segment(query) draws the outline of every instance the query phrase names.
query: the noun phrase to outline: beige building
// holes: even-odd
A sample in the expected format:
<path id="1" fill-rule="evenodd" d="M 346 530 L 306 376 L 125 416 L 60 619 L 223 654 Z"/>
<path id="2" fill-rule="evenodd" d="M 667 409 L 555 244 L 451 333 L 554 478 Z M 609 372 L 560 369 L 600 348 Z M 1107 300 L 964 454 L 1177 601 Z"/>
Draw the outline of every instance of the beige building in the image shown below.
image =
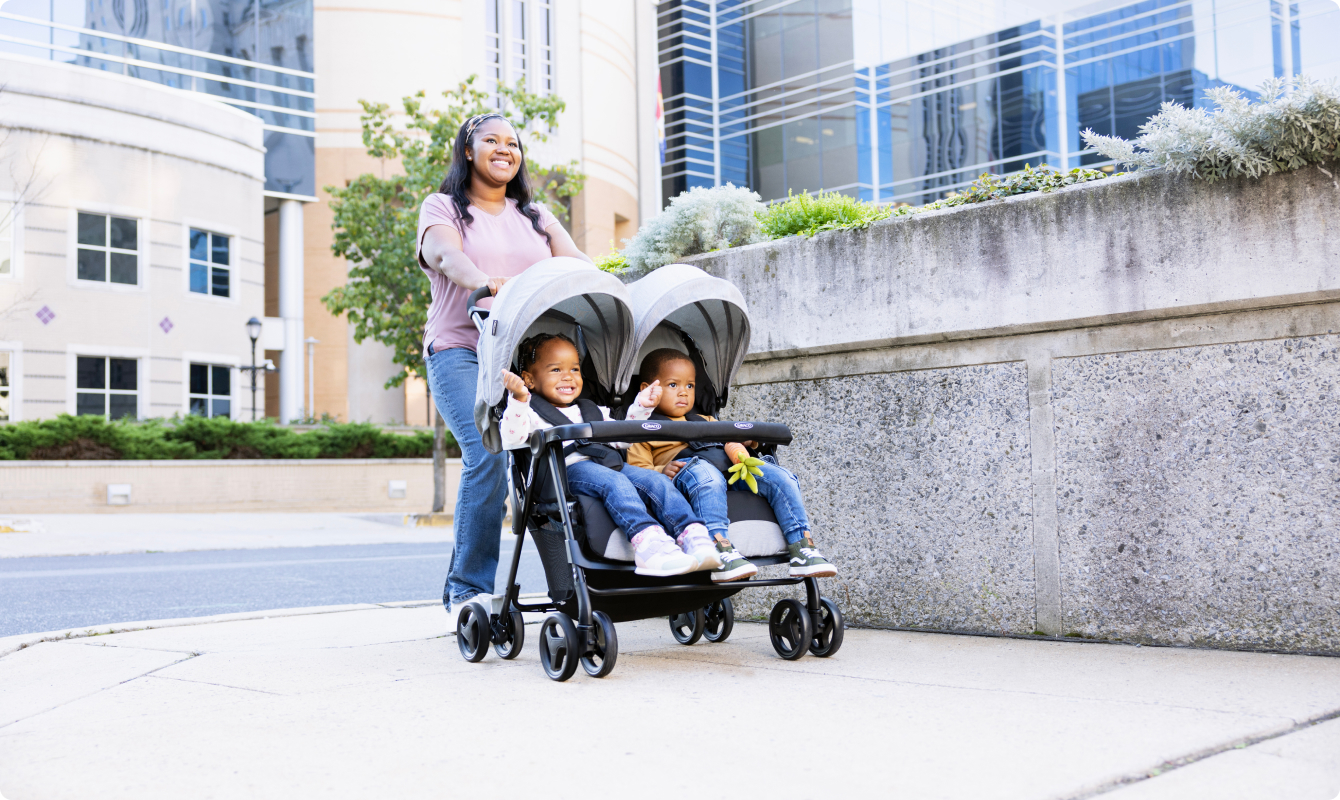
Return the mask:
<path id="1" fill-rule="evenodd" d="M 609 251 L 611 242 L 633 236 L 642 218 L 660 209 L 660 161 L 654 121 L 656 82 L 656 4 L 648 0 L 394 0 L 373 4 L 358 0 L 327 0 L 314 9 L 315 69 L 319 83 L 316 107 L 316 181 L 318 202 L 304 207 L 305 327 L 307 336 L 315 337 L 315 412 L 343 419 L 402 420 L 424 425 L 428 419 L 422 383 L 388 393 L 381 386 L 396 369 L 384 348 L 374 343 L 354 344 L 349 325 L 327 313 L 319 298 L 344 281 L 348 265 L 331 254 L 331 216 L 323 186 L 339 185 L 365 172 L 388 174 L 396 168 L 367 157 L 361 140 L 359 99 L 384 102 L 398 109 L 402 97 L 423 89 L 430 98 L 454 87 L 468 76 L 511 84 L 524 77 L 530 89 L 557 93 L 568 105 L 554 136 L 529 148 L 529 155 L 545 164 L 578 160 L 588 177 L 585 189 L 572 203 L 571 230 L 578 246 L 593 256 Z M 278 314 L 276 292 L 266 295 L 270 315 Z M 278 227 L 270 214 L 269 230 Z"/>

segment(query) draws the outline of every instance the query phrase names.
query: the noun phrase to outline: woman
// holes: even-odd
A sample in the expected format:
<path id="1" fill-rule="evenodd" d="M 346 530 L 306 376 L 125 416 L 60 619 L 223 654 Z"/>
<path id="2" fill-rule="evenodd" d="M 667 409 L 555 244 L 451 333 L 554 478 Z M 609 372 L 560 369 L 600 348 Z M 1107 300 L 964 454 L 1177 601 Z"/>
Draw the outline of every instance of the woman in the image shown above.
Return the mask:
<path id="1" fill-rule="evenodd" d="M 422 203 L 418 228 L 418 261 L 431 281 L 431 298 L 424 341 L 430 389 L 437 408 L 462 449 L 463 471 L 455 512 L 455 543 L 443 598 L 453 618 L 465 602 L 491 600 L 499 553 L 506 483 L 504 456 L 487 452 L 472 418 L 479 366 L 475 350 L 479 334 L 467 315 L 467 296 L 484 285 L 495 295 L 506 281 L 540 261 L 556 255 L 587 259 L 550 211 L 533 201 L 522 146 L 516 131 L 499 113 L 474 116 L 461 127 L 453 149 L 450 169 L 440 188 Z"/>

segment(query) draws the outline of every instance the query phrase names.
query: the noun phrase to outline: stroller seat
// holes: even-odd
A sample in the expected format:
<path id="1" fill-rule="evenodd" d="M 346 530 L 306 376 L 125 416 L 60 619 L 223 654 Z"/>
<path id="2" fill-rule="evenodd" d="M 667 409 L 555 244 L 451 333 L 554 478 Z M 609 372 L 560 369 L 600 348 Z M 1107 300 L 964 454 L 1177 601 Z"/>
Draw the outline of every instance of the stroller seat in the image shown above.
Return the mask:
<path id="1" fill-rule="evenodd" d="M 756 494 L 730 491 L 727 495 L 728 515 L 730 522 L 728 538 L 740 553 L 748 558 L 755 558 L 786 554 L 787 550 L 784 537 L 768 502 Z M 632 546 L 624 532 L 616 526 L 600 500 L 583 496 L 573 496 L 581 510 L 584 523 L 576 529 L 577 539 L 588 557 L 631 563 L 635 559 Z"/>

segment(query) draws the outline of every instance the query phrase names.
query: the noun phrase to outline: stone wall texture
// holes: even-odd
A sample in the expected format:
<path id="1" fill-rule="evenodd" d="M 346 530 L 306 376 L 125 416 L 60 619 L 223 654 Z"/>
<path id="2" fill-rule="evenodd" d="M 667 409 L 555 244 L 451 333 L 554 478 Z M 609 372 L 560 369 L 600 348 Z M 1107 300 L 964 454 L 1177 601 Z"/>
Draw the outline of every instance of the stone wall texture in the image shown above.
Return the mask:
<path id="1" fill-rule="evenodd" d="M 818 541 L 843 572 L 824 586 L 855 624 L 976 632 L 1031 633 L 1162 644 L 1340 653 L 1340 412 L 1340 174 L 1332 164 L 1264 178 L 1210 184 L 1167 174 L 1145 174 L 878 223 L 869 229 L 782 240 L 695 257 L 689 262 L 738 284 L 750 306 L 754 337 L 725 415 L 788 422 L 796 438 L 781 457 L 800 476 Z M 764 616 L 780 592 L 742 592 L 735 602 L 745 616 Z"/>
<path id="2" fill-rule="evenodd" d="M 727 412 L 732 418 L 782 420 L 791 425 L 796 442 L 779 453 L 782 463 L 799 477 L 817 542 L 845 571 L 831 587 L 851 622 L 943 629 L 1027 633 L 1033 631 L 1034 575 L 1029 478 L 1029 439 L 1025 368 L 1012 363 L 740 387 Z M 764 616 L 776 596 L 748 591 L 736 597 L 737 609 L 750 616 Z"/>
<path id="3" fill-rule="evenodd" d="M 1199 644 L 1250 643 L 1266 647 L 1340 651 L 1340 468 L 1340 427 L 1336 412 L 1340 394 L 1340 336 L 1317 337 L 1057 359 L 1053 366 L 1063 613 L 1066 630 L 1090 637 Z"/>

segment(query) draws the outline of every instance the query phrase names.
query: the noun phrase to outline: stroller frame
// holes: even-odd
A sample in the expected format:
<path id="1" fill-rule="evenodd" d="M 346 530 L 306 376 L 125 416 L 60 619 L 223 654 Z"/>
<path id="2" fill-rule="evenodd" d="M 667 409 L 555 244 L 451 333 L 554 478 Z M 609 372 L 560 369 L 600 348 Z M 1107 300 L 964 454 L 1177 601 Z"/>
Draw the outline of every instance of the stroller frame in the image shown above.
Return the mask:
<path id="1" fill-rule="evenodd" d="M 529 464 L 524 471 L 514 451 L 505 451 L 513 507 L 512 532 L 516 537 L 499 614 L 478 603 L 467 604 L 456 621 L 458 647 L 466 661 L 478 662 L 491 644 L 502 659 L 516 658 L 523 646 L 525 636 L 522 612 L 549 612 L 539 631 L 541 661 L 547 676 L 559 682 L 571 678 L 579 664 L 591 677 L 604 677 L 613 670 L 617 657 L 617 635 L 610 615 L 594 607 L 593 599 L 685 594 L 682 613 L 670 613 L 670 627 L 677 641 L 690 646 L 703 636 L 714 643 L 726 640 L 734 624 L 734 609 L 729 597 L 745 589 L 804 584 L 806 602 L 787 597 L 775 604 L 769 619 L 769 635 L 777 654 L 790 661 L 809 653 L 823 658 L 835 654 L 842 644 L 844 624 L 838 605 L 822 595 L 817 577 L 753 578 L 728 582 L 688 582 L 689 576 L 706 577 L 705 571 L 662 579 L 639 578 L 653 585 L 607 588 L 591 586 L 587 572 L 612 577 L 636 572 L 633 564 L 589 557 L 577 536 L 576 501 L 568 489 L 563 446 L 572 441 L 633 443 L 664 440 L 713 443 L 738 442 L 744 430 L 764 454 L 774 455 L 778 445 L 790 445 L 793 435 L 785 424 L 758 422 L 645 422 L 628 420 L 570 424 L 535 431 L 528 440 Z M 541 553 L 543 544 L 535 529 L 544 529 L 553 522 L 560 531 L 573 587 L 570 596 L 545 602 L 521 602 L 518 575 L 525 536 L 529 533 Z M 542 502 L 538 477 L 546 464 L 555 502 Z M 749 558 L 759 567 L 789 563 L 785 554 Z M 470 314 L 480 323 L 488 312 L 475 306 L 485 288 L 470 296 Z M 665 615 L 663 611 L 627 618 L 634 619 Z M 546 575 L 552 587 L 551 564 L 545 563 Z"/>

